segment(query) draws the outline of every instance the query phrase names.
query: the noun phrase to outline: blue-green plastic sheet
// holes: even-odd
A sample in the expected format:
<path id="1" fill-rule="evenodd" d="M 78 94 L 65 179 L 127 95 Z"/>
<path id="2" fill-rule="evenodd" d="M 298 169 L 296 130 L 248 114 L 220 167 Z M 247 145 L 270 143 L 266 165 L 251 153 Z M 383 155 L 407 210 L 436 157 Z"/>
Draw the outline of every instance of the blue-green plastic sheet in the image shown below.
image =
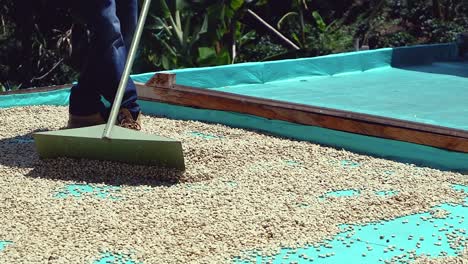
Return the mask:
<path id="1" fill-rule="evenodd" d="M 457 46 L 453 44 L 434 45 L 395 49 L 385 49 L 312 58 L 230 66 L 218 68 L 205 68 L 176 71 L 178 83 L 220 91 L 303 104 L 357 112 L 461 129 L 468 129 L 468 108 L 465 103 L 468 96 L 468 61 L 463 61 L 458 58 Z M 146 80 L 147 75 L 143 75 L 138 79 Z"/>
<path id="2" fill-rule="evenodd" d="M 266 98 L 339 109 L 461 129 L 468 129 L 468 109 L 465 102 L 468 97 L 468 62 L 459 59 L 457 46 L 452 43 L 444 44 L 430 45 L 347 53 L 320 57 L 259 63 L 250 63 L 204 68 L 176 70 L 178 84 Z M 286 137 L 307 141 L 414 164 L 458 171 L 468 171 L 468 155 L 415 144 L 360 135 L 316 127 L 297 124 L 236 113 L 191 108 L 151 102 L 141 102 L 144 112 L 173 118 L 220 123 L 236 127 L 254 129 Z M 0 96 L 0 108 L 8 107 L 45 104 L 68 105 L 69 88 L 57 91 L 29 94 Z M 153 77 L 154 72 L 132 76 L 134 80 L 144 82 Z"/>
<path id="3" fill-rule="evenodd" d="M 340 225 L 342 232 L 330 239 L 306 247 L 293 249 L 284 247 L 277 255 L 265 256 L 258 252 L 253 251 L 249 252 L 254 261 L 238 258 L 234 259 L 236 264 L 267 263 L 279 264 L 284 263 L 296 263 L 300 264 L 311 263 L 325 264 L 330 263 L 357 263 L 361 264 L 368 263 L 404 263 L 413 262 L 415 257 L 425 256 L 431 258 L 436 258 L 444 256 L 457 256 L 464 250 L 464 243 L 468 242 L 465 219 L 468 215 L 468 186 L 454 185 L 454 189 L 465 193 L 467 197 L 464 204 L 444 204 L 434 207 L 433 210 L 443 210 L 447 212 L 446 216 L 441 218 L 434 217 L 430 212 L 426 212 L 397 218 L 392 220 L 358 225 Z M 330 193 L 329 197 L 348 199 L 359 194 L 354 190 L 344 190 Z M 449 246 L 458 238 L 461 243 L 455 247 Z M 409 252 L 413 252 L 413 258 Z"/>
<path id="4" fill-rule="evenodd" d="M 388 49 L 332 55 L 323 57 L 262 63 L 250 63 L 218 67 L 177 70 L 177 84 L 273 99 L 371 114 L 467 130 L 468 118 L 465 100 L 468 96 L 467 62 L 459 59 L 456 44 L 444 44 Z M 404 251 L 415 250 L 418 255 L 426 253 L 436 258 L 442 251 L 454 256 L 457 251 L 448 247 L 446 237 L 438 238 L 438 226 L 448 226 L 453 232 L 465 226 L 461 219 L 467 217 L 467 199 L 464 205 L 445 204 L 438 207 L 450 213 L 447 219 L 433 219 L 433 222 L 421 221 L 421 217 L 430 217 L 428 212 L 417 215 L 407 216 L 390 221 L 356 226 L 343 226 L 343 233 L 322 244 L 295 250 L 283 249 L 280 254 L 268 257 L 256 256 L 257 264 L 268 260 L 277 263 L 292 261 L 308 264 L 313 257 L 315 263 L 375 263 L 390 259 Z M 231 112 L 206 110 L 145 101 L 140 101 L 144 113 L 185 120 L 196 120 L 226 124 L 231 126 L 258 130 L 281 136 L 308 141 L 391 159 L 444 169 L 468 171 L 468 155 L 415 144 L 360 135 L 311 126 L 307 126 Z M 68 106 L 70 88 L 54 91 L 0 96 L 0 108 L 36 105 Z M 96 193 L 97 197 L 105 198 L 109 196 L 108 190 L 76 185 L 71 185 L 57 194 L 58 198 L 70 196 L 79 196 L 83 193 Z M 336 199 L 350 199 L 360 194 L 358 190 L 338 190 L 324 195 L 323 202 L 332 197 Z M 135 263 L 119 255 L 106 253 L 95 263 L 105 263 L 118 260 L 123 263 Z M 150 73 L 133 76 L 136 81 L 145 82 L 154 74 Z M 349 168 L 360 167 L 358 163 L 351 161 L 342 161 L 341 166 Z M 391 190 L 383 190 L 376 195 L 391 196 L 396 193 Z M 401 246 L 395 251 L 384 251 L 391 243 Z M 417 238 L 426 237 L 420 248 L 416 247 Z M 0 251 L 12 242 L 0 241 Z M 214 137 L 198 132 L 192 132 L 193 136 Z M 458 191 L 467 191 L 466 186 L 453 186 Z M 356 232 L 349 238 L 349 227 Z M 245 263 L 240 258 L 234 262 Z M 331 256 L 323 257 L 327 252 Z M 332 245 L 332 250 L 325 246 Z M 442 245 L 436 245 L 440 240 Z M 396 229 L 398 234 L 393 234 Z"/>

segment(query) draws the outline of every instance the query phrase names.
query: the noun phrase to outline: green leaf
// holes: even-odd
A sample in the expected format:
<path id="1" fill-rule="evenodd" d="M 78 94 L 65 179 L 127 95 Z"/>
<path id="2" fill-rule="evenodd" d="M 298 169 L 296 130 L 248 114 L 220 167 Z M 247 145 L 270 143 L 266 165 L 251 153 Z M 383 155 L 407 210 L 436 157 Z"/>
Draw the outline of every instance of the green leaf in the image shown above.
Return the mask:
<path id="1" fill-rule="evenodd" d="M 154 19 L 154 23 L 146 27 L 146 29 L 153 30 L 164 30 L 171 35 L 172 35 L 171 29 L 169 27 L 164 20 L 159 17 L 153 16 Z"/>
<path id="2" fill-rule="evenodd" d="M 241 36 L 238 41 L 240 47 L 246 43 L 255 39 L 257 35 L 255 30 L 252 30 Z"/>
<path id="3" fill-rule="evenodd" d="M 176 22 L 179 21 L 180 23 L 180 17 L 178 11 L 176 11 L 175 15 L 176 19 L 174 20 L 175 19 L 171 16 L 169 17 L 172 28 L 176 35 L 179 43 L 181 45 L 183 45 L 183 34 L 182 30 L 180 26 L 181 25 Z"/>
<path id="4" fill-rule="evenodd" d="M 167 70 L 171 69 L 171 64 L 170 66 L 169 58 L 167 56 L 163 55 L 162 58 L 162 65 L 165 70 Z"/>
<path id="5" fill-rule="evenodd" d="M 215 65 L 221 65 L 230 64 L 231 62 L 231 57 L 229 51 L 225 49 L 223 49 L 217 56 L 215 63 Z"/>
<path id="6" fill-rule="evenodd" d="M 201 26 L 201 27 L 195 29 L 187 48 L 191 50 L 193 45 L 200 39 L 201 35 L 202 35 L 208 32 L 208 17 L 206 14 L 202 25 Z"/>
<path id="7" fill-rule="evenodd" d="M 183 31 L 183 41 L 184 43 L 188 43 L 189 41 L 190 33 L 191 19 L 188 17 L 189 18 L 185 18 L 185 23 Z"/>
<path id="8" fill-rule="evenodd" d="M 298 43 L 300 43 L 300 39 L 296 33 L 292 33 L 292 36 L 294 40 Z"/>
<path id="9" fill-rule="evenodd" d="M 165 0 L 157 0 L 157 3 L 159 4 L 153 4 L 152 7 L 152 12 L 154 9 L 154 13 L 159 14 L 160 14 L 165 18 L 169 18 L 167 17 L 171 16 L 171 12 L 168 5 L 167 4 Z"/>
<path id="10" fill-rule="evenodd" d="M 173 47 L 170 46 L 166 41 L 162 40 L 160 40 L 160 41 L 167 50 L 168 52 L 174 56 L 177 56 L 177 54 Z"/>
<path id="11" fill-rule="evenodd" d="M 198 60 L 201 62 L 202 61 L 207 61 L 213 58 L 214 57 L 216 57 L 216 52 L 214 48 L 208 47 L 199 47 L 198 50 L 199 56 Z"/>
<path id="12" fill-rule="evenodd" d="M 313 11 L 312 15 L 314 18 L 318 28 L 320 30 L 323 32 L 326 31 L 327 27 L 327 26 L 320 14 L 316 11 Z"/>
<path id="13" fill-rule="evenodd" d="M 231 10 L 232 8 L 235 12 L 236 11 L 240 8 L 241 8 L 244 3 L 244 0 L 232 0 L 230 4 Z"/>
<path id="14" fill-rule="evenodd" d="M 186 8 L 191 5 L 185 0 L 169 0 L 170 6 L 171 12 L 180 11 Z"/>
<path id="15" fill-rule="evenodd" d="M 223 49 L 217 54 L 215 49 L 210 47 L 201 47 L 198 49 L 199 53 L 198 62 L 199 66 L 209 66 L 220 65 L 229 64 L 230 62 L 230 55 L 228 50 L 224 49 Z"/>
<path id="16" fill-rule="evenodd" d="M 296 12 L 290 12 L 286 13 L 278 22 L 277 25 L 278 29 L 281 29 L 281 26 L 285 19 L 286 20 L 289 16 L 293 16 L 293 15 L 297 16 L 299 14 Z"/>
<path id="17" fill-rule="evenodd" d="M 205 15 L 202 26 L 198 34 L 203 34 L 208 32 L 208 15 Z"/>

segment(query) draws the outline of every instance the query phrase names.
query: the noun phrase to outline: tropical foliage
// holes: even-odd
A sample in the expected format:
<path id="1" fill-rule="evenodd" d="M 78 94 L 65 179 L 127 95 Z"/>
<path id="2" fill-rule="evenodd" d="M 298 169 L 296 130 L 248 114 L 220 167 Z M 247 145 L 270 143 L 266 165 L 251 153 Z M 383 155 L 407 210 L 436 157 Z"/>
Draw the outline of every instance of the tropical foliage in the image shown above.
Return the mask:
<path id="1" fill-rule="evenodd" d="M 141 44 L 139 56 L 133 71 L 142 72 L 191 67 L 199 67 L 253 61 L 259 61 L 320 55 L 348 51 L 364 45 L 373 48 L 453 41 L 459 33 L 463 32 L 468 24 L 468 1 L 464 0 L 154 0 L 152 6 Z M 86 27 L 75 23 L 65 0 L 0 0 L 0 90 L 9 90 L 28 87 L 68 83 L 75 80 L 89 34 Z"/>

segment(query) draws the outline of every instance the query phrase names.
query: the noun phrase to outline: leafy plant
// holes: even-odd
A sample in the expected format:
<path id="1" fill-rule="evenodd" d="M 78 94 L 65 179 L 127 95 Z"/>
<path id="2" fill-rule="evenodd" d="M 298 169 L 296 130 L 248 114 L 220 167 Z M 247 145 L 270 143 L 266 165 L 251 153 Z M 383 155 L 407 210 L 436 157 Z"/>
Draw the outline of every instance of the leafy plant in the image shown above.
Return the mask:
<path id="1" fill-rule="evenodd" d="M 22 5 L 26 1 L 12 1 L 2 0 L 0 16 L 0 84 L 3 90 L 12 90 L 34 86 L 41 86 L 53 84 L 68 83 L 76 77 L 76 74 L 65 62 L 69 56 L 71 47 L 67 45 L 69 37 L 69 30 L 71 26 L 71 18 L 68 11 L 60 8 L 56 9 L 47 7 L 43 1 L 33 1 L 27 9 Z"/>
<path id="2" fill-rule="evenodd" d="M 257 61 L 261 61 L 270 60 L 275 57 L 280 56 L 288 52 L 288 50 L 282 45 L 278 44 L 273 41 L 269 35 L 266 35 L 258 37 L 255 32 L 251 32 L 250 34 L 245 36 L 251 38 L 250 40 L 242 45 L 240 49 L 240 55 L 239 60 L 240 62 Z"/>
<path id="3" fill-rule="evenodd" d="M 294 12 L 290 12 L 284 15 L 278 22 L 278 28 L 288 28 L 292 39 L 306 52 L 302 53 L 310 55 L 312 54 L 317 55 L 347 51 L 353 48 L 353 32 L 350 32 L 349 28 L 344 25 L 341 20 L 335 20 L 328 25 L 317 10 L 310 12 L 310 17 L 311 21 L 302 25 L 301 21 L 305 19 L 304 13 Z M 307 10 L 307 4 L 303 1 L 299 1 L 302 5 L 303 10 Z M 296 23 L 298 18 L 300 23 Z"/>
<path id="4" fill-rule="evenodd" d="M 325 54 L 341 52 L 348 51 L 352 50 L 353 46 L 354 33 L 349 28 L 345 26 L 338 20 L 336 20 L 331 23 L 327 25 L 320 14 L 316 10 L 312 14 L 316 25 L 314 33 L 308 38 L 310 45 L 314 47 L 319 50 L 319 54 Z"/>
<path id="5" fill-rule="evenodd" d="M 134 70 L 140 72 L 191 67 L 210 66 L 249 61 L 259 61 L 321 55 L 352 50 L 354 37 L 373 48 L 451 41 L 468 27 L 468 1 L 463 0 L 267 0 L 154 0 L 142 41 Z M 74 69 L 79 63 L 81 46 L 74 41 L 73 35 L 80 30 L 73 23 L 66 1 L 52 0 L 0 0 L 0 90 L 9 90 L 28 87 L 67 83 L 76 80 L 77 73 Z M 300 47 L 299 51 L 294 50 L 260 23 L 247 10 L 253 11 Z M 86 33 L 77 39 L 86 40 Z M 29 8 L 24 8 L 26 1 Z"/>
<path id="6" fill-rule="evenodd" d="M 230 52 L 230 48 L 235 44 L 235 40 L 238 35 L 238 13 L 244 4 L 244 0 L 230 0 L 226 1 L 218 0 L 213 1 L 203 0 L 190 2 L 182 0 L 172 1 L 160 0 L 158 6 L 160 10 L 152 13 L 150 25 L 146 29 L 146 37 L 144 43 L 143 59 L 147 60 L 149 65 L 153 65 L 159 68 L 166 69 L 219 65 L 232 63 L 235 51 Z"/>
<path id="7" fill-rule="evenodd" d="M 277 25 L 278 29 L 281 29 L 281 27 L 284 21 L 289 18 L 294 16 L 298 18 L 300 27 L 300 37 L 295 33 L 292 34 L 297 43 L 301 45 L 303 48 L 307 48 L 306 37 L 307 32 L 306 31 L 306 27 L 304 14 L 308 11 L 308 6 L 306 0 L 293 0 L 292 5 L 293 10 L 296 10 L 287 13 L 278 21 Z"/>

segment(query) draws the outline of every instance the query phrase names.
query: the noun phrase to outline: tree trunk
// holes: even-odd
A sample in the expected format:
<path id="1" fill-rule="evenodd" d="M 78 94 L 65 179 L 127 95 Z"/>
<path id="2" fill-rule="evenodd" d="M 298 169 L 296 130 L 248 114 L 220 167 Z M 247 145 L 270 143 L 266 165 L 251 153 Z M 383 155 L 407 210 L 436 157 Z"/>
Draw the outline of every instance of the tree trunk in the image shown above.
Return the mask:
<path id="1" fill-rule="evenodd" d="M 433 16 L 433 17 L 438 19 L 442 18 L 442 12 L 440 0 L 432 0 Z"/>
<path id="2" fill-rule="evenodd" d="M 15 7 L 15 17 L 16 27 L 15 31 L 16 37 L 20 42 L 20 48 L 19 53 L 18 60 L 15 64 L 11 69 L 13 71 L 10 76 L 16 76 L 17 81 L 27 87 L 31 84 L 31 80 L 33 75 L 32 58 L 32 36 L 34 24 L 34 16 L 32 4 L 32 0 L 16 0 Z"/>

